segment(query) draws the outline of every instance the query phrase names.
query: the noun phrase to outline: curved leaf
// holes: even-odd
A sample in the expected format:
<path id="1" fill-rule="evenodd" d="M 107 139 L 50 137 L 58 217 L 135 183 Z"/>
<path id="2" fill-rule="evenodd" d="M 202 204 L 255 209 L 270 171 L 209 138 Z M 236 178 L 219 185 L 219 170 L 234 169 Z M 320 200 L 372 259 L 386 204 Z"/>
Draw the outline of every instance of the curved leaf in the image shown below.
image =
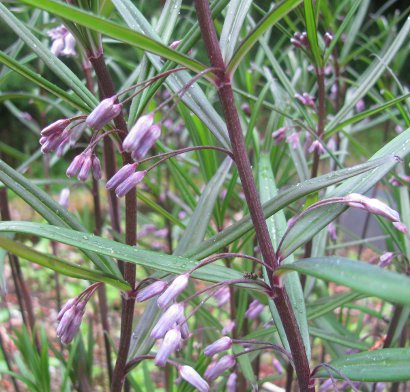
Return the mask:
<path id="1" fill-rule="evenodd" d="M 371 382 L 387 382 L 406 381 L 410 379 L 410 348 L 389 348 L 379 350 L 369 351 L 353 354 L 345 357 L 339 358 L 329 363 L 329 367 L 322 367 L 311 376 L 317 378 L 327 378 L 331 375 L 337 379 L 342 379 L 347 378 L 352 381 Z"/>
<path id="2" fill-rule="evenodd" d="M 292 263 L 281 265 L 277 270 L 276 274 L 281 274 L 287 271 L 294 271 L 346 286 L 352 288 L 358 292 L 373 296 L 392 302 L 406 305 L 410 305 L 410 277 L 386 270 L 374 265 L 359 261 L 336 257 L 323 257 L 304 259 Z"/>

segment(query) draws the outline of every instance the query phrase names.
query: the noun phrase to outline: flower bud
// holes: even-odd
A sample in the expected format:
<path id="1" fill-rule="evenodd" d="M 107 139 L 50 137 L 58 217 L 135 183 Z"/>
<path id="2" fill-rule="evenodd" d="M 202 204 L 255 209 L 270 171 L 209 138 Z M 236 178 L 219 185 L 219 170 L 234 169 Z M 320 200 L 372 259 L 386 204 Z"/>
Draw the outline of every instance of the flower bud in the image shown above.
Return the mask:
<path id="1" fill-rule="evenodd" d="M 154 327 L 151 332 L 151 338 L 158 339 L 164 337 L 167 331 L 171 329 L 179 318 L 183 317 L 184 311 L 184 307 L 182 303 L 176 303 L 171 305 L 161 317 L 157 323 Z"/>
<path id="2" fill-rule="evenodd" d="M 274 140 L 275 144 L 278 144 L 284 140 L 286 135 L 287 127 L 281 127 L 272 133 L 272 137 Z"/>
<path id="3" fill-rule="evenodd" d="M 246 317 L 251 320 L 252 320 L 256 318 L 261 314 L 264 309 L 264 305 L 259 302 L 260 301 L 254 300 L 253 300 L 245 313 L 245 317 Z"/>
<path id="4" fill-rule="evenodd" d="M 179 294 L 184 291 L 188 284 L 189 280 L 189 274 L 184 274 L 176 277 L 173 281 L 157 300 L 158 306 L 162 309 L 166 308 L 172 301 L 176 299 Z"/>
<path id="5" fill-rule="evenodd" d="M 136 162 L 131 164 L 127 164 L 122 167 L 106 184 L 106 189 L 111 189 L 115 188 L 120 184 L 126 180 L 128 178 L 135 172 L 137 166 Z"/>
<path id="6" fill-rule="evenodd" d="M 316 152 L 320 155 L 326 152 L 325 148 L 324 148 L 319 140 L 314 140 L 316 141 L 313 141 L 308 151 L 310 153 Z"/>
<path id="7" fill-rule="evenodd" d="M 89 114 L 85 121 L 88 126 L 96 130 L 99 130 L 105 126 L 106 124 L 119 115 L 122 109 L 122 104 L 116 104 L 117 96 L 111 96 L 113 97 L 107 98 L 100 102 L 98 106 Z"/>
<path id="8" fill-rule="evenodd" d="M 403 233 L 406 234 L 408 233 L 408 230 L 405 224 L 401 222 L 393 222 L 393 226 L 398 230 Z"/>
<path id="9" fill-rule="evenodd" d="M 84 160 L 80 170 L 77 178 L 81 181 L 85 181 L 88 177 L 90 173 L 92 166 L 92 159 L 91 154 L 87 154 Z"/>
<path id="10" fill-rule="evenodd" d="M 166 281 L 158 280 L 151 284 L 138 291 L 136 297 L 137 302 L 142 302 L 147 300 L 162 293 L 168 285 Z"/>
<path id="11" fill-rule="evenodd" d="M 148 114 L 140 117 L 127 135 L 123 142 L 123 149 L 128 152 L 131 153 L 137 149 L 143 139 L 153 123 L 154 116 L 153 112 Z"/>
<path id="12" fill-rule="evenodd" d="M 70 120 L 66 119 L 59 119 L 46 127 L 41 131 L 41 135 L 47 137 L 52 135 L 61 134 L 64 130 L 70 123 Z"/>
<path id="13" fill-rule="evenodd" d="M 101 170 L 101 166 L 99 158 L 94 154 L 93 153 L 92 160 L 92 168 L 93 178 L 98 181 L 99 180 L 101 179 L 102 175 Z"/>
<path id="14" fill-rule="evenodd" d="M 275 358 L 274 358 L 272 362 L 273 366 L 276 370 L 278 374 L 283 374 L 284 372 L 284 370 L 280 362 Z"/>
<path id="15" fill-rule="evenodd" d="M 227 382 L 226 387 L 227 392 L 236 392 L 237 374 L 232 372 L 228 378 Z"/>
<path id="16" fill-rule="evenodd" d="M 172 353 L 178 349 L 182 339 L 180 330 L 177 328 L 173 328 L 167 332 L 161 345 L 157 353 L 154 361 L 157 366 L 165 366 L 168 358 Z"/>
<path id="17" fill-rule="evenodd" d="M 62 53 L 63 50 L 65 45 L 64 40 L 63 38 L 59 38 L 55 40 L 54 40 L 51 45 L 50 50 L 53 55 L 58 56 Z"/>
<path id="18" fill-rule="evenodd" d="M 184 365 L 186 366 L 180 366 L 179 369 L 179 373 L 182 379 L 183 379 L 196 388 L 200 392 L 207 392 L 211 389 L 210 388 L 208 384 L 192 367 L 188 366 Z"/>
<path id="19" fill-rule="evenodd" d="M 232 347 L 232 339 L 226 336 L 224 336 L 205 348 L 204 353 L 205 356 L 210 357 L 220 352 L 226 351 Z"/>
<path id="20" fill-rule="evenodd" d="M 292 134 L 288 136 L 286 140 L 289 145 L 290 143 L 291 148 L 294 150 L 298 148 L 299 144 L 299 135 L 297 132 L 293 132 Z"/>
<path id="21" fill-rule="evenodd" d="M 337 239 L 337 235 L 336 228 L 333 222 L 332 222 L 327 226 L 327 230 L 330 238 L 334 243 Z"/>
<path id="22" fill-rule="evenodd" d="M 225 286 L 223 286 L 217 290 L 214 294 L 215 299 L 216 297 L 217 302 L 217 306 L 220 307 L 224 306 L 229 300 L 230 298 L 230 291 L 229 287 Z"/>
<path id="23" fill-rule="evenodd" d="M 394 257 L 394 253 L 392 252 L 387 252 L 380 256 L 379 261 L 380 261 L 379 266 L 381 267 L 385 267 L 391 264 L 392 261 Z"/>
<path id="24" fill-rule="evenodd" d="M 117 197 L 121 197 L 126 195 L 129 191 L 142 181 L 145 176 L 147 172 L 148 171 L 140 171 L 134 173 L 117 187 L 115 192 L 116 192 Z"/>
<path id="25" fill-rule="evenodd" d="M 232 355 L 225 355 L 218 362 L 209 365 L 204 375 L 205 379 L 207 379 L 211 381 L 216 379 L 217 378 L 225 371 L 235 366 L 236 362 L 235 357 Z"/>
<path id="26" fill-rule="evenodd" d="M 168 48 L 175 49 L 179 46 L 182 41 L 183 40 L 175 40 L 177 41 L 173 41 L 169 46 L 170 47 Z"/>
<path id="27" fill-rule="evenodd" d="M 67 33 L 67 34 L 64 39 L 64 48 L 61 53 L 61 54 L 68 57 L 75 56 L 76 56 L 75 46 L 76 42 L 75 38 L 72 33 Z"/>
<path id="28" fill-rule="evenodd" d="M 74 177 L 80 170 L 86 158 L 86 156 L 82 153 L 75 157 L 69 166 L 66 172 L 66 175 L 69 177 Z"/>
<path id="29" fill-rule="evenodd" d="M 61 192 L 60 193 L 59 200 L 59 204 L 67 209 L 69 204 L 70 189 L 68 188 L 63 188 Z"/>
<path id="30" fill-rule="evenodd" d="M 344 197 L 344 201 L 348 206 L 363 209 L 371 213 L 382 216 L 394 222 L 400 222 L 400 217 L 397 211 L 394 210 L 384 203 L 377 199 L 367 197 L 363 195 L 355 193 L 353 193 Z"/>
<path id="31" fill-rule="evenodd" d="M 155 124 L 150 127 L 148 131 L 143 138 L 136 149 L 131 154 L 133 159 L 138 160 L 142 159 L 148 152 L 153 146 L 160 136 L 161 134 L 161 129 L 160 125 L 156 124 Z"/>
<path id="32" fill-rule="evenodd" d="M 57 335 L 60 339 L 63 344 L 69 344 L 73 340 L 74 336 L 78 333 L 85 310 L 86 301 L 81 301 L 71 304 L 71 307 L 69 303 L 67 303 L 65 308 L 62 309 L 59 315 L 60 322 L 57 329 Z"/>
<path id="33" fill-rule="evenodd" d="M 221 332 L 223 335 L 228 334 L 232 332 L 235 327 L 235 322 L 232 320 L 228 320 L 225 324 Z"/>
<path id="34" fill-rule="evenodd" d="M 66 311 L 68 311 L 68 309 L 72 308 L 75 303 L 77 300 L 77 298 L 72 298 L 67 301 L 58 314 L 57 319 L 60 321 Z"/>

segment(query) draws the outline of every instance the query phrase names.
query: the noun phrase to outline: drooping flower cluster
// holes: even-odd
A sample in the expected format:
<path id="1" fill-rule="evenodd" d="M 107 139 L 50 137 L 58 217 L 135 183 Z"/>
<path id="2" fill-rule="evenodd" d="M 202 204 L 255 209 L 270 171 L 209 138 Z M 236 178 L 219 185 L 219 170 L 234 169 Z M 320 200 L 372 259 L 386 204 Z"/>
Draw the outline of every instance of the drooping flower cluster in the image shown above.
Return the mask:
<path id="1" fill-rule="evenodd" d="M 143 180 L 147 172 L 145 171 L 135 171 L 138 165 L 137 163 L 133 163 L 124 165 L 106 184 L 106 189 L 115 189 L 117 197 L 121 197 L 126 195 L 130 190 Z"/>
<path id="2" fill-rule="evenodd" d="M 101 165 L 98 157 L 89 150 L 80 154 L 75 157 L 67 169 L 66 174 L 69 177 L 73 177 L 77 175 L 78 181 L 85 181 L 88 177 L 91 171 L 95 180 L 101 180 Z"/>
<path id="3" fill-rule="evenodd" d="M 130 131 L 124 140 L 123 145 L 123 149 L 131 154 L 132 158 L 137 161 L 143 158 L 152 147 L 161 135 L 161 128 L 159 124 L 154 124 L 154 116 L 153 112 L 148 114 L 140 117 Z"/>
<path id="4" fill-rule="evenodd" d="M 297 48 L 303 48 L 301 47 L 309 48 L 309 43 L 307 33 L 305 32 L 299 33 L 301 32 L 295 32 L 293 36 L 290 40 L 291 43 Z"/>
<path id="5" fill-rule="evenodd" d="M 52 40 L 52 45 L 51 43 L 50 51 L 56 56 L 60 56 L 60 55 L 69 57 L 76 56 L 75 46 L 76 42 L 74 37 L 68 30 L 65 26 L 60 26 L 55 28 L 48 31 L 48 34 Z"/>
<path id="6" fill-rule="evenodd" d="M 62 343 L 66 345 L 72 342 L 73 339 L 79 330 L 85 310 L 85 306 L 95 291 L 102 283 L 98 282 L 90 286 L 82 293 L 77 297 L 70 299 L 62 308 L 57 317 L 59 324 L 56 332 Z"/>

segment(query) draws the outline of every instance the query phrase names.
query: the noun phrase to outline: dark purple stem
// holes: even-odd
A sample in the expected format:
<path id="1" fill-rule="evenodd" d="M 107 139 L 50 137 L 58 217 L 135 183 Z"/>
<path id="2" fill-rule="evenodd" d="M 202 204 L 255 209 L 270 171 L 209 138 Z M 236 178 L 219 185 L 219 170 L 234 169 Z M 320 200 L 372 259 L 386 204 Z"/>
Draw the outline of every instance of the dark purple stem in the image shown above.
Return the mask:
<path id="1" fill-rule="evenodd" d="M 125 368 L 128 354 L 132 331 L 132 327 L 135 298 L 130 296 L 122 298 L 121 331 L 117 359 L 114 370 L 111 388 L 111 392 L 120 392 L 125 381 L 126 373 Z M 90 60 L 95 70 L 102 98 L 111 97 L 115 95 L 115 88 L 111 76 L 108 71 L 103 54 L 91 58 Z M 126 220 L 126 244 L 134 246 L 136 243 L 136 228 L 137 222 L 136 189 L 134 188 L 125 196 Z M 116 170 L 115 165 L 115 152 L 112 140 L 109 138 L 104 138 L 104 158 L 106 175 L 108 179 L 114 175 Z M 118 205 L 118 200 L 113 191 L 109 191 L 109 197 L 111 210 L 112 226 L 115 231 L 120 232 L 120 219 Z M 125 279 L 133 289 L 135 285 L 135 279 L 136 265 L 129 263 L 125 263 L 119 260 L 119 265 Z M 122 132 L 122 137 L 128 132 L 126 123 L 122 113 L 114 119 L 115 127 Z M 130 155 L 123 152 L 122 155 L 123 164 L 133 163 Z"/>
<path id="2" fill-rule="evenodd" d="M 202 36 L 212 66 L 222 70 L 214 73 L 218 76 L 216 84 L 223 109 L 237 169 L 254 226 L 260 249 L 265 263 L 271 265 L 274 271 L 278 266 L 278 262 L 271 241 L 253 176 L 251 165 L 248 156 L 231 85 L 231 75 L 226 70 L 212 18 L 208 0 L 195 0 L 195 4 Z M 310 379 L 310 368 L 302 338 L 291 306 L 285 288 L 281 286 L 279 278 L 271 274 L 270 281 L 274 294 L 273 298 L 284 326 L 294 361 L 299 384 L 300 391 L 314 391 L 314 381 Z"/>

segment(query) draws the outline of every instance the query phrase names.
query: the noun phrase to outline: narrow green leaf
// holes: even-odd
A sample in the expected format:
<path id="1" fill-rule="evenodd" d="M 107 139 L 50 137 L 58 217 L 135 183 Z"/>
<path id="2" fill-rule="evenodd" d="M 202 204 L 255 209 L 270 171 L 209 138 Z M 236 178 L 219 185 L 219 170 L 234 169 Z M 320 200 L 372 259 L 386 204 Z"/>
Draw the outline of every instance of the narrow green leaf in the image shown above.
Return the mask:
<path id="1" fill-rule="evenodd" d="M 385 156 L 385 164 L 356 178 L 350 179 L 325 196 L 330 197 L 344 196 L 350 193 L 357 193 L 364 194 L 387 174 L 397 163 L 399 159 L 403 159 L 410 151 L 409 134 L 410 136 L 410 127 L 391 141 L 376 153 L 369 162 L 380 157 Z M 312 238 L 317 233 L 335 219 L 339 215 L 348 208 L 343 205 L 332 205 L 325 207 L 321 207 L 310 212 L 297 221 L 283 241 L 281 252 L 284 258 L 291 254 L 300 246 Z M 392 158 L 394 153 L 395 158 Z"/>
<path id="2" fill-rule="evenodd" d="M 293 263 L 281 265 L 277 272 L 279 274 L 288 271 L 295 271 L 304 274 L 340 284 L 353 289 L 358 292 L 373 296 L 392 302 L 406 305 L 410 305 L 410 278 L 404 275 L 383 269 L 365 262 L 350 260 L 350 259 L 328 256 L 330 257 L 319 257 L 299 260 Z"/>
<path id="3" fill-rule="evenodd" d="M 19 196 L 50 223 L 62 227 L 69 227 L 79 231 L 86 231 L 84 227 L 78 222 L 76 218 L 47 194 L 38 187 L 33 184 L 22 175 L 7 165 L 4 161 L 0 160 L 0 181 Z M 116 276 L 121 279 L 122 275 L 113 260 L 107 257 L 102 257 L 91 252 L 84 252 L 97 267 L 102 271 Z"/>
<path id="4" fill-rule="evenodd" d="M 297 273 L 289 273 L 284 278 L 284 284 L 292 306 L 302 337 L 308 358 L 310 358 L 311 352 L 310 341 L 303 290 Z M 277 189 L 268 154 L 263 154 L 260 159 L 259 178 L 259 183 L 261 199 L 262 203 L 267 202 L 277 195 Z M 287 224 L 284 212 L 285 211 L 281 210 L 266 220 L 273 247 L 276 249 L 282 236 L 286 230 Z M 269 305 L 282 342 L 285 348 L 290 351 L 289 345 L 280 316 L 273 302 L 270 299 Z M 264 270 L 265 281 L 269 282 L 268 271 Z M 291 258 L 286 261 L 291 264 L 294 260 Z"/>
<path id="5" fill-rule="evenodd" d="M 182 65 L 196 72 L 200 72 L 205 69 L 205 66 L 193 59 L 176 51 L 171 49 L 167 46 L 147 36 L 82 10 L 75 7 L 51 0 L 21 0 L 21 2 L 46 11 L 61 17 L 62 18 L 83 26 L 106 35 L 107 36 L 163 57 Z"/>
<path id="6" fill-rule="evenodd" d="M 320 68 L 323 64 L 323 59 L 320 50 L 318 42 L 317 31 L 315 17 L 315 13 L 312 0 L 304 0 L 305 17 L 307 32 L 309 43 L 310 49 L 313 56 L 315 66 Z"/>
<path id="7" fill-rule="evenodd" d="M 30 80 L 42 88 L 43 88 L 58 97 L 69 103 L 75 107 L 81 110 L 90 110 L 81 100 L 74 96 L 61 89 L 38 74 L 22 64 L 1 51 L 0 52 L 0 62 L 4 64 L 8 67 L 24 77 Z"/>
<path id="8" fill-rule="evenodd" d="M 382 164 L 383 168 L 386 164 L 386 158 L 372 161 L 346 169 L 344 169 L 334 172 L 294 185 L 283 191 L 269 201 L 263 204 L 265 219 L 289 205 L 292 202 L 300 198 L 318 190 L 343 181 L 349 178 L 366 172 L 376 168 Z M 245 217 L 199 245 L 191 248 L 183 255 L 187 257 L 194 257 L 200 259 L 210 255 L 225 247 L 254 228 L 250 216 L 246 215 Z"/>
<path id="9" fill-rule="evenodd" d="M 224 161 L 211 180 L 204 189 L 199 200 L 198 201 L 197 206 L 189 221 L 188 225 L 183 234 L 174 253 L 176 255 L 183 255 L 186 250 L 191 246 L 198 245 L 204 239 L 208 225 L 212 215 L 213 210 L 221 188 L 232 164 L 232 160 L 228 157 Z"/>
<path id="10" fill-rule="evenodd" d="M 220 45 L 223 57 L 226 64 L 229 63 L 234 51 L 237 44 L 242 27 L 249 9 L 252 3 L 252 0 L 232 0 L 229 4 L 223 26 L 220 38 Z"/>
<path id="11" fill-rule="evenodd" d="M 383 55 L 377 57 L 360 78 L 356 81 L 356 87 L 353 93 L 348 96 L 348 100 L 334 118 L 329 122 L 325 128 L 325 132 L 337 126 L 350 112 L 354 106 L 374 85 L 405 42 L 410 31 L 410 19 L 407 19 L 400 31 L 397 35 L 393 42 L 388 44 Z"/>
<path id="12" fill-rule="evenodd" d="M 114 276 L 102 273 L 99 271 L 90 269 L 67 262 L 56 257 L 33 250 L 33 249 L 22 244 L 6 238 L 4 236 L 0 236 L 0 247 L 17 256 L 37 264 L 55 271 L 64 275 L 81 279 L 104 282 L 122 290 L 129 290 L 130 287 L 125 280 L 120 280 Z"/>
<path id="13" fill-rule="evenodd" d="M 275 6 L 255 27 L 247 36 L 236 51 L 227 67 L 227 72 L 233 73 L 236 69 L 241 61 L 244 57 L 251 49 L 256 43 L 260 37 L 276 23 L 285 16 L 291 11 L 299 5 L 304 0 L 285 0 Z"/>
<path id="14" fill-rule="evenodd" d="M 354 339 L 348 336 L 344 336 L 328 332 L 319 328 L 313 327 L 309 327 L 309 331 L 312 336 L 320 338 L 320 339 L 336 343 L 342 346 L 362 350 L 367 350 L 370 348 L 369 344 L 362 342 L 357 339 Z"/>
<path id="15" fill-rule="evenodd" d="M 329 378 L 331 376 L 337 379 L 348 379 L 352 381 L 371 382 L 389 382 L 408 381 L 410 378 L 410 348 L 390 348 L 378 350 L 368 351 L 354 354 L 334 360 L 329 363 L 329 367 L 322 367 L 313 373 L 313 377 L 318 378 Z"/>
<path id="16" fill-rule="evenodd" d="M 16 232 L 34 235 L 73 246 L 77 248 L 109 256 L 157 270 L 179 274 L 186 272 L 195 266 L 197 262 L 191 259 L 179 256 L 170 255 L 138 249 L 134 247 L 94 235 L 51 225 L 31 222 L 17 221 L 11 221 L 7 222 L 0 222 L 0 232 Z M 232 279 L 240 279 L 244 276 L 239 272 L 222 266 L 212 264 L 204 266 L 193 273 L 192 276 L 196 278 L 213 282 L 217 282 Z"/>

